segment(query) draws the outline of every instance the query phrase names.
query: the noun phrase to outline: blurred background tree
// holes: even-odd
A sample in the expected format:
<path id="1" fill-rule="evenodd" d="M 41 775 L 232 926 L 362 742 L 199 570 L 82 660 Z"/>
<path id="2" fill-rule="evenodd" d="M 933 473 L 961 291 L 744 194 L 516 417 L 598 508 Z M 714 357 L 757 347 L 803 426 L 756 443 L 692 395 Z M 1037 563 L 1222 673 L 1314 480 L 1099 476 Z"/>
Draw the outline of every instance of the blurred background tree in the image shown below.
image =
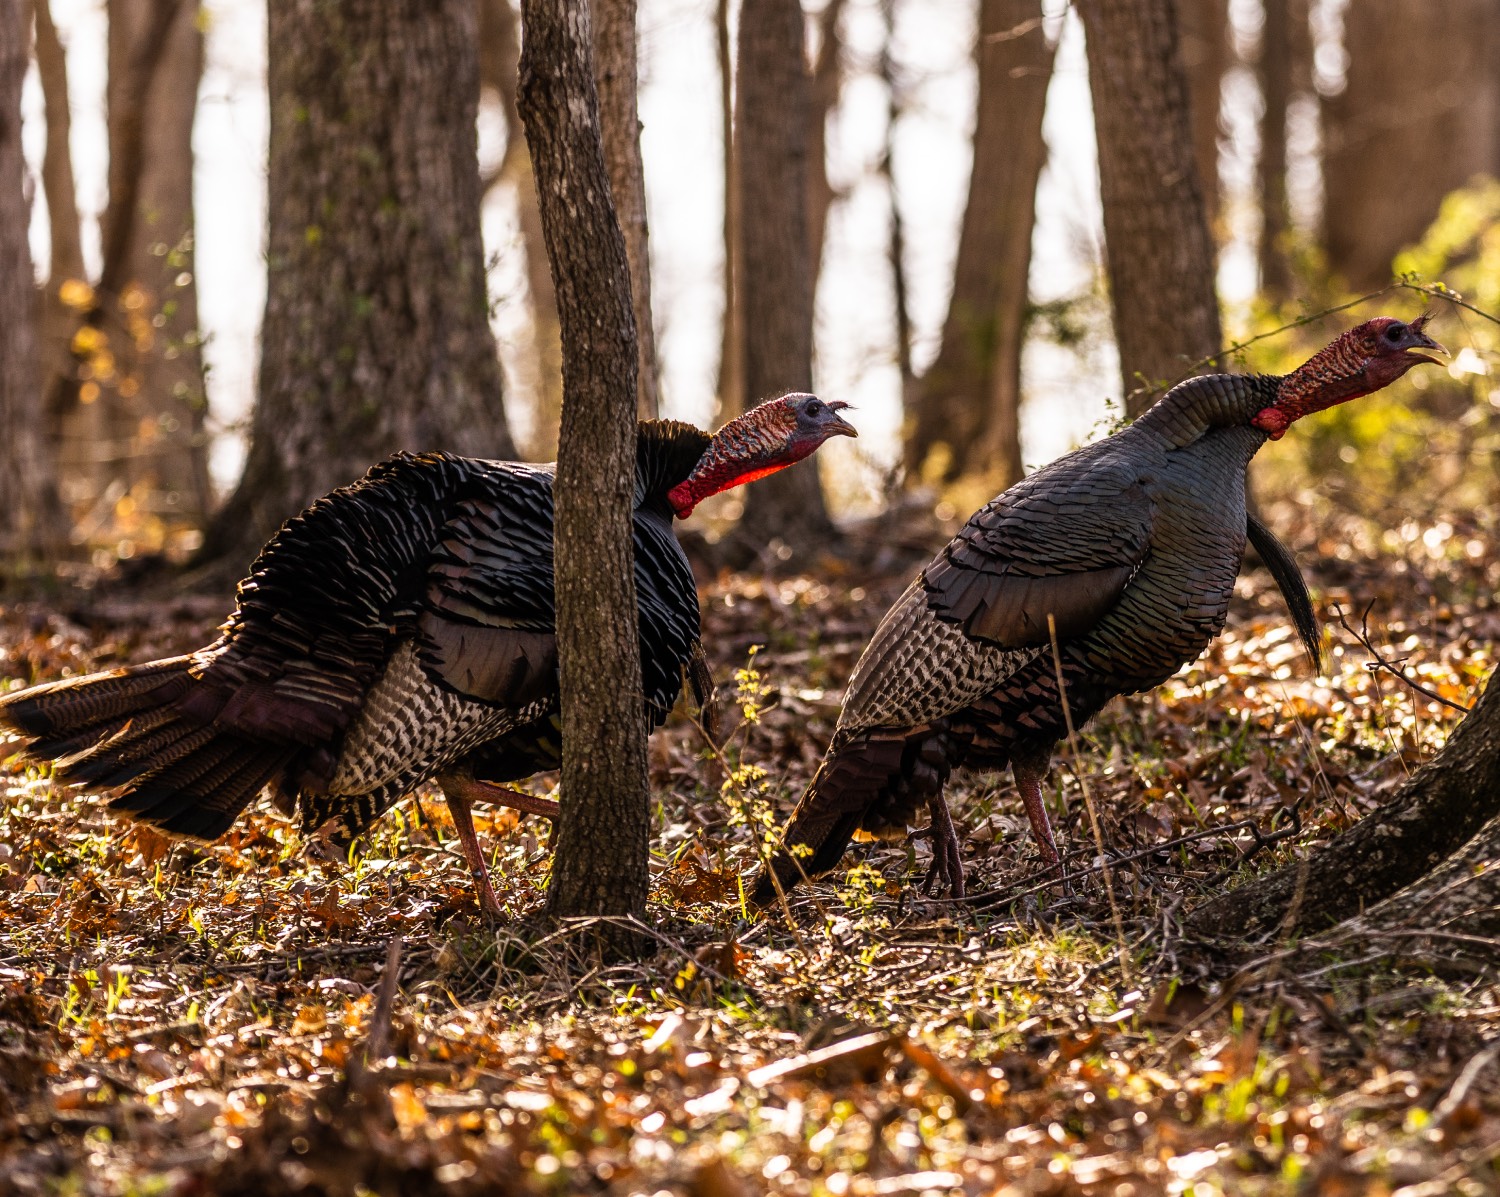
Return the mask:
<path id="1" fill-rule="evenodd" d="M 1500 171 L 1500 10 L 1487 0 L 1089 0 L 1072 8 L 1058 0 L 610 0 L 596 4 L 598 78 L 613 197 L 622 214 L 640 342 L 641 410 L 712 424 L 777 388 L 812 387 L 857 402 L 864 436 L 746 494 L 706 503 L 700 526 L 715 540 L 744 518 L 747 544 L 827 549 L 837 523 L 907 501 L 948 516 L 1107 426 L 1107 400 L 1137 408 L 1207 353 L 1390 282 L 1394 263 L 1428 278 L 1476 279 L 1491 222 L 1483 181 Z M 39 390 L 8 417 L 62 500 L 52 555 L 97 563 L 161 550 L 179 560 L 200 544 L 239 563 L 275 521 L 397 446 L 547 458 L 556 445 L 561 388 L 557 312 L 516 102 L 520 37 L 515 0 L 449 0 L 420 22 L 404 7 L 217 0 L 33 0 L 16 11 L 32 77 L 18 97 L 27 167 L 14 201 L 29 227 L 32 273 L 5 282 L 37 308 L 23 329 Z M 1398 412 L 1371 404 L 1365 427 L 1308 436 L 1259 468 L 1266 502 L 1303 486 L 1367 509 L 1411 486 L 1438 453 L 1453 476 L 1474 470 L 1486 444 L 1491 346 L 1482 321 L 1467 321 L 1457 341 L 1474 352 Z M 1241 354 L 1245 368 L 1279 368 L 1328 330 L 1328 322 Z"/>

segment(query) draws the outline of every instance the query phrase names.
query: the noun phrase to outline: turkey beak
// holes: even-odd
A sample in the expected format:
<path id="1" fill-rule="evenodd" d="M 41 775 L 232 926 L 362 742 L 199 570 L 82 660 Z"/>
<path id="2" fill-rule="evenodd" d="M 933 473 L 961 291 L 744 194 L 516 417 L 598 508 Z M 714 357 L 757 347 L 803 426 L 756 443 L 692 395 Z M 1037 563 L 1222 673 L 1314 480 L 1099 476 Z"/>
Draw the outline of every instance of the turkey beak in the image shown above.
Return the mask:
<path id="1" fill-rule="evenodd" d="M 830 427 L 829 435 L 845 435 L 857 438 L 859 434 L 855 428 L 841 417 L 835 414 Z M 844 401 L 830 401 L 826 404 L 830 411 L 835 413 L 841 410 L 848 409 L 852 406 Z"/>
<path id="2" fill-rule="evenodd" d="M 1408 326 L 1411 334 L 1411 346 L 1428 348 L 1447 356 L 1448 352 L 1441 344 L 1425 334 L 1423 328 L 1430 317 L 1430 313 L 1419 317 Z M 1423 353 L 1414 352 L 1410 349 L 1403 355 L 1412 361 L 1439 364 L 1435 359 Z"/>

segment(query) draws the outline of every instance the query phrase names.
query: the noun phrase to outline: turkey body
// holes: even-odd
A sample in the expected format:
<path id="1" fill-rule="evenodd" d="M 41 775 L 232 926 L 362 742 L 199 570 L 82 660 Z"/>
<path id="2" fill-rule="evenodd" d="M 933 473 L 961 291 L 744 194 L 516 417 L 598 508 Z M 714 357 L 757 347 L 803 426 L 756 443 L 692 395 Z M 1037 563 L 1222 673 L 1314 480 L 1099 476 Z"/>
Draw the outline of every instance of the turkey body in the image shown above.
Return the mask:
<path id="1" fill-rule="evenodd" d="M 947 812 L 940 793 L 957 767 L 1014 768 L 1022 790 L 1042 777 L 1057 741 L 1098 712 L 1111 698 L 1154 688 L 1198 655 L 1223 628 L 1249 530 L 1289 599 L 1305 640 L 1317 634 L 1311 606 L 1291 555 L 1246 514 L 1245 469 L 1268 435 L 1247 421 L 1275 398 L 1278 379 L 1255 376 L 1214 376 L 1185 382 L 1127 429 L 1057 460 L 1004 492 L 975 514 L 889 610 L 855 669 L 830 749 L 785 832 L 785 846 L 754 890 L 760 904 L 807 875 L 832 869 L 853 837 L 903 836 L 925 804 L 939 833 Z M 1045 852 L 1052 847 L 1038 790 L 1033 821 Z M 945 870 L 957 893 L 962 891 L 955 839 Z"/>
<path id="2" fill-rule="evenodd" d="M 208 838 L 221 834 L 266 784 L 275 784 L 279 806 L 298 813 L 304 827 L 347 841 L 419 784 L 459 767 L 481 780 L 512 780 L 559 764 L 561 747 L 554 619 L 552 467 L 425 454 L 399 454 L 288 522 L 264 548 L 238 590 L 237 606 L 216 642 L 194 654 L 34 688 L 0 701 L 0 722 L 31 739 L 24 752 L 32 760 L 56 759 L 59 780 L 115 791 L 111 804 L 172 832 Z M 651 420 L 638 429 L 634 550 L 645 711 L 655 727 L 673 706 L 699 641 L 699 610 L 694 578 L 673 531 L 667 491 L 687 478 L 711 439 L 691 425 Z"/>

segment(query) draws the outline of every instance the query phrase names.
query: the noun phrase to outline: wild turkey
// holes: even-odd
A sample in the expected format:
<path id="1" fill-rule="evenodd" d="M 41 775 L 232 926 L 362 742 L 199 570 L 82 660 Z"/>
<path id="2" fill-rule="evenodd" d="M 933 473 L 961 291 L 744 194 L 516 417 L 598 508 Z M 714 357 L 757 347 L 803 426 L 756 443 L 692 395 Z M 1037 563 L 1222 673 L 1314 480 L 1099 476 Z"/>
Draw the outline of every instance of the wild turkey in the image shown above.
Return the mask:
<path id="1" fill-rule="evenodd" d="M 553 467 L 404 452 L 376 466 L 360 481 L 326 496 L 283 526 L 257 557 L 218 640 L 196 653 L 34 687 L 0 700 L 0 726 L 29 739 L 21 754 L 29 761 L 57 760 L 54 778 L 113 795 L 110 805 L 173 833 L 211 839 L 223 833 L 264 786 L 274 784 L 279 808 L 298 812 L 303 829 L 346 843 L 414 787 L 436 777 L 449 805 L 484 908 L 498 912 L 468 808 L 481 799 L 552 815 L 557 805 L 498 785 L 558 766 L 561 752 L 553 594 Z M 765 402 L 711 436 L 684 422 L 652 421 L 639 424 L 635 491 L 634 550 L 645 703 L 652 727 L 666 718 L 688 671 L 702 703 L 711 687 L 699 642 L 699 609 L 694 580 L 671 523 L 709 495 L 779 470 L 811 454 L 831 435 L 858 435 L 837 413 L 848 404 L 793 393 Z"/>
<path id="2" fill-rule="evenodd" d="M 1217 375 L 1194 378 L 1174 388 L 1126 429 L 1059 459 L 1006 491 L 973 516 L 888 612 L 855 668 L 831 745 L 784 833 L 783 846 L 753 890 L 762 905 L 802 878 L 834 868 L 853 837 L 899 837 L 925 804 L 930 810 L 934 855 L 926 886 L 941 877 L 956 897 L 964 893 L 959 843 L 942 790 L 955 767 L 1011 768 L 1042 855 L 1056 869 L 1059 860 L 1040 792 L 1053 750 L 1066 731 L 1063 699 L 1077 727 L 1115 696 L 1153 689 L 1198 655 L 1222 629 L 1248 534 L 1287 597 L 1300 632 L 1316 660 L 1318 628 L 1297 565 L 1288 551 L 1245 511 L 1245 468 L 1266 439 L 1279 439 L 1296 418 L 1383 388 L 1429 357 L 1416 350 L 1441 348 L 1424 333 L 1426 315 L 1410 323 L 1379 317 L 1348 331 L 1287 377 Z"/>

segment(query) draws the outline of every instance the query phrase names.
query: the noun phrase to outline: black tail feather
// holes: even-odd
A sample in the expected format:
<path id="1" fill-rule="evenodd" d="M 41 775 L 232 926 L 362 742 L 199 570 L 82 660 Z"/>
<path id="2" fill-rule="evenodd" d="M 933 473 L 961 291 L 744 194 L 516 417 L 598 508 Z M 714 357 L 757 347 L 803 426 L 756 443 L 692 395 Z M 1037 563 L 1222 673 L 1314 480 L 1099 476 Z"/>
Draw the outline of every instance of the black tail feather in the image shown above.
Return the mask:
<path id="1" fill-rule="evenodd" d="M 20 755 L 32 762 L 56 761 L 55 776 L 61 782 L 97 790 L 117 790 L 109 805 L 174 833 L 210 839 L 222 834 L 265 785 L 287 765 L 295 749 L 288 745 L 256 741 L 217 726 L 201 712 L 217 712 L 224 704 L 211 694 L 207 703 L 189 702 L 198 683 L 190 670 L 194 658 L 184 656 L 40 686 L 0 699 L 0 728 L 27 738 Z"/>

